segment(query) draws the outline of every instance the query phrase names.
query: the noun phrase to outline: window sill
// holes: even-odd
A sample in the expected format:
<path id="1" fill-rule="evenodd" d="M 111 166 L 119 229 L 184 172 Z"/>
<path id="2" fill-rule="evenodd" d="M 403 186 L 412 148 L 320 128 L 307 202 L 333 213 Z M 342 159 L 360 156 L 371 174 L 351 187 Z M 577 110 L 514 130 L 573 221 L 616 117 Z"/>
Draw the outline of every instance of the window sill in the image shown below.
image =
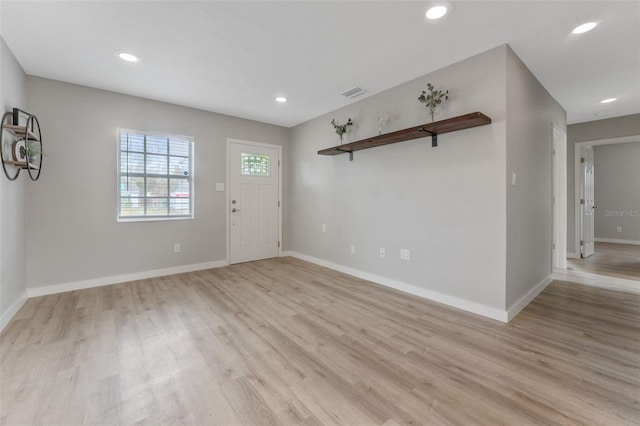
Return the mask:
<path id="1" fill-rule="evenodd" d="M 118 217 L 116 221 L 120 223 L 133 222 L 142 222 L 161 221 L 165 221 L 188 220 L 193 220 L 195 216 L 191 215 L 189 216 L 177 216 L 167 217 L 163 216 L 139 217 Z"/>

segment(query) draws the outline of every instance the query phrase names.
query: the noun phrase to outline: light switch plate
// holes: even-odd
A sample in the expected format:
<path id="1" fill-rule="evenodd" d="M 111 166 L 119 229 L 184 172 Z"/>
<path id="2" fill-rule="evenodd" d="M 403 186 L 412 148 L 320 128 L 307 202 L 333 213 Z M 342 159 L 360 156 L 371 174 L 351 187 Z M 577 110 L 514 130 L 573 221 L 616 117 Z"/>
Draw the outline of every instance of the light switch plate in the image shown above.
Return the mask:
<path id="1" fill-rule="evenodd" d="M 215 185 L 215 189 L 217 192 L 221 192 L 225 190 L 225 184 L 223 183 L 216 183 Z"/>

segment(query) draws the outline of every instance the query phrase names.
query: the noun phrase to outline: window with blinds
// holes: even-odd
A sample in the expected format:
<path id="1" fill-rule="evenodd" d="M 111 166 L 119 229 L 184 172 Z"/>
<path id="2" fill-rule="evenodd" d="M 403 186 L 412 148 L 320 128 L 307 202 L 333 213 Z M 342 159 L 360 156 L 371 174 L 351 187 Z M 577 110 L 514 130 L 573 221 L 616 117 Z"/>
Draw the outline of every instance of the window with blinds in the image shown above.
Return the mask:
<path id="1" fill-rule="evenodd" d="M 119 129 L 118 156 L 118 200 L 117 217 L 119 221 L 175 219 L 193 219 L 193 151 L 194 139 L 190 137 L 167 135 L 124 129 Z"/>

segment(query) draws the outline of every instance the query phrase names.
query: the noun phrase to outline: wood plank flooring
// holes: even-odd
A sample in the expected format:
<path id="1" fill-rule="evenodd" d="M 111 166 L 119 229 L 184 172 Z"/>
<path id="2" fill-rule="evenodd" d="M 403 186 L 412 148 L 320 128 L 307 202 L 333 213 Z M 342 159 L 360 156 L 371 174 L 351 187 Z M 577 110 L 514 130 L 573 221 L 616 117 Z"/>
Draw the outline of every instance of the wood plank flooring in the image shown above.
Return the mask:
<path id="1" fill-rule="evenodd" d="M 613 277 L 640 281 L 640 245 L 622 244 L 615 243 L 595 242 L 595 251 L 593 255 L 584 259 L 568 259 L 568 270 L 593 273 Z"/>
<path id="2" fill-rule="evenodd" d="M 0 336 L 0 423 L 4 425 L 158 424 L 223 425 L 418 425 L 528 425 L 615 425 L 640 424 L 640 296 L 555 281 L 508 325 L 411 296 L 295 259 L 282 258 L 29 299 Z"/>

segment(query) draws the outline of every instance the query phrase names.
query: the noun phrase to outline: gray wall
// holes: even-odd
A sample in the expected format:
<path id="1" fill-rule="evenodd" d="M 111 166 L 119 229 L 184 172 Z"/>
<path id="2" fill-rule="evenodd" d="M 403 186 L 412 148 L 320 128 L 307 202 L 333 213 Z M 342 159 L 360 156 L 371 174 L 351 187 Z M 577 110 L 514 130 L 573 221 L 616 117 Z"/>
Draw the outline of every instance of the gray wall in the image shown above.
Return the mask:
<path id="1" fill-rule="evenodd" d="M 215 183 L 226 181 L 226 138 L 233 138 L 275 144 L 287 144 L 288 130 L 284 128 L 62 82 L 29 76 L 27 82 L 29 108 L 39 117 L 45 139 L 46 156 L 39 185 L 29 185 L 27 200 L 29 206 L 26 259 L 29 266 L 26 278 L 28 287 L 37 287 L 226 259 L 226 192 L 215 192 Z M 186 220 L 121 223 L 116 222 L 116 163 L 118 127 L 181 134 L 195 137 L 195 220 Z M 182 253 L 173 254 L 173 243 L 182 243 Z"/>
<path id="2" fill-rule="evenodd" d="M 418 287 L 502 310 L 505 306 L 506 197 L 505 192 L 506 150 L 506 46 L 501 46 L 292 128 L 288 179 L 290 183 L 287 249 Z M 356 152 L 352 163 L 347 156 L 317 156 L 317 150 L 335 145 L 337 140 L 330 123 L 332 117 L 344 122 L 350 116 L 355 122 L 348 139 L 355 140 L 379 133 L 374 121 L 378 112 L 386 111 L 390 118 L 387 132 L 429 122 L 428 110 L 416 99 L 429 82 L 450 92 L 450 99 L 439 112 L 435 120 L 480 110 L 493 119 L 492 125 L 441 135 L 438 148 L 432 150 L 430 139 L 420 139 Z M 411 261 L 401 261 L 398 254 L 401 248 L 411 249 Z M 386 260 L 379 257 L 379 248 L 386 248 Z M 356 254 L 350 254 L 350 244 L 356 245 Z M 322 223 L 327 224 L 327 233 L 320 232 Z"/>
<path id="3" fill-rule="evenodd" d="M 575 238 L 575 186 L 574 163 L 574 144 L 580 142 L 607 139 L 628 136 L 640 135 L 640 114 L 626 116 L 569 125 L 567 128 L 567 236 L 567 253 L 576 253 Z"/>
<path id="4" fill-rule="evenodd" d="M 507 196 L 506 307 L 510 307 L 542 281 L 548 278 L 552 271 L 552 129 L 554 124 L 566 132 L 566 113 L 541 84 L 512 50 L 508 48 L 507 65 L 507 154 L 506 192 Z M 516 172 L 516 186 L 512 185 L 512 175 Z"/>
<path id="5" fill-rule="evenodd" d="M 507 309 L 549 273 L 551 263 L 551 124 L 565 125 L 565 113 L 508 47 L 504 45 L 289 129 L 36 77 L 27 77 L 28 108 L 39 116 L 44 133 L 46 158 L 41 181 L 26 188 L 28 209 L 26 237 L 27 287 L 37 287 L 219 260 L 226 258 L 225 193 L 214 192 L 214 183 L 226 181 L 226 137 L 284 145 L 284 248 L 492 308 Z M 116 223 L 116 127 L 184 134 L 196 137 L 195 220 L 128 223 Z M 391 116 L 385 133 L 428 121 L 428 111 L 416 98 L 428 82 L 450 90 L 450 99 L 439 111 L 437 119 L 479 110 L 493 118 L 493 125 L 442 135 L 439 148 L 432 149 L 428 138 L 357 152 L 352 163 L 346 155 L 330 157 L 316 155 L 317 150 L 337 144 L 330 120 L 355 120 L 348 139 L 354 140 L 378 133 L 374 118 L 382 110 Z M 399 248 L 411 249 L 411 262 L 399 260 Z M 518 186 L 511 187 L 511 172 L 518 172 Z M 172 246 L 181 242 L 183 253 L 173 254 Z M 377 255 L 383 246 L 387 252 L 386 260 Z M 356 255 L 348 252 L 351 244 L 356 246 Z M 321 224 L 327 224 L 327 233 L 322 233 Z"/>
<path id="6" fill-rule="evenodd" d="M 4 318 L 5 314 L 10 307 L 20 299 L 25 297 L 25 201 L 24 192 L 26 185 L 32 186 L 37 183 L 31 182 L 23 171 L 15 182 L 10 181 L 0 171 L 0 237 L 0 318 Z M 2 38 L 0 36 L 0 105 L 3 113 L 15 107 L 29 111 L 25 102 L 25 73 Z M 9 166 L 10 174 L 14 171 Z"/>
<path id="7" fill-rule="evenodd" d="M 620 144 L 594 146 L 595 189 L 595 203 L 597 207 L 595 214 L 595 237 L 600 238 L 640 242 L 640 143 L 624 143 Z M 622 226 L 622 232 L 617 232 L 617 226 Z"/>

